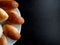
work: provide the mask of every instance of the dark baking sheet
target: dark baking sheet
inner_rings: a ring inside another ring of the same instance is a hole
[[[23,24],[21,35],[22,35],[22,38],[20,40],[19,39],[15,45],[60,45],[60,0],[18,0],[19,4],[20,4],[19,8],[21,12],[21,13],[25,20],[25,24]]]

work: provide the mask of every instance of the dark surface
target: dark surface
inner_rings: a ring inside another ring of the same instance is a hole
[[[20,3],[20,7],[19,8],[21,11],[22,16],[25,18],[25,23],[22,28],[22,33],[21,31],[22,38],[14,45],[60,45],[60,0],[22,0],[18,1]]]

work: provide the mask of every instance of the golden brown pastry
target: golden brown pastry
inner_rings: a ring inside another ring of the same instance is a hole
[[[6,35],[2,35],[2,37],[0,39],[0,45],[7,45],[7,40],[5,36]]]
[[[14,1],[0,1],[0,7],[4,9],[5,10],[12,10],[16,9],[19,5],[18,2]]]
[[[10,11],[6,12],[8,13],[9,17],[6,22],[12,24],[23,24],[24,22],[24,20],[21,16],[20,17],[18,13]]]
[[[1,1],[15,1],[13,0],[0,0]]]
[[[2,22],[8,19],[8,15],[1,7],[0,9],[0,22]]]
[[[2,26],[4,27],[3,28],[4,34],[14,40],[16,40],[20,39],[21,36],[17,29],[11,25],[7,24],[6,24]]]

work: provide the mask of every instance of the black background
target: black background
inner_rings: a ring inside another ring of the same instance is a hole
[[[25,21],[25,22],[22,27],[22,31],[21,34],[22,36],[20,40],[19,39],[15,45],[60,45],[60,0],[16,0],[18,1],[20,5],[19,8],[21,12],[22,17],[24,17]]]

